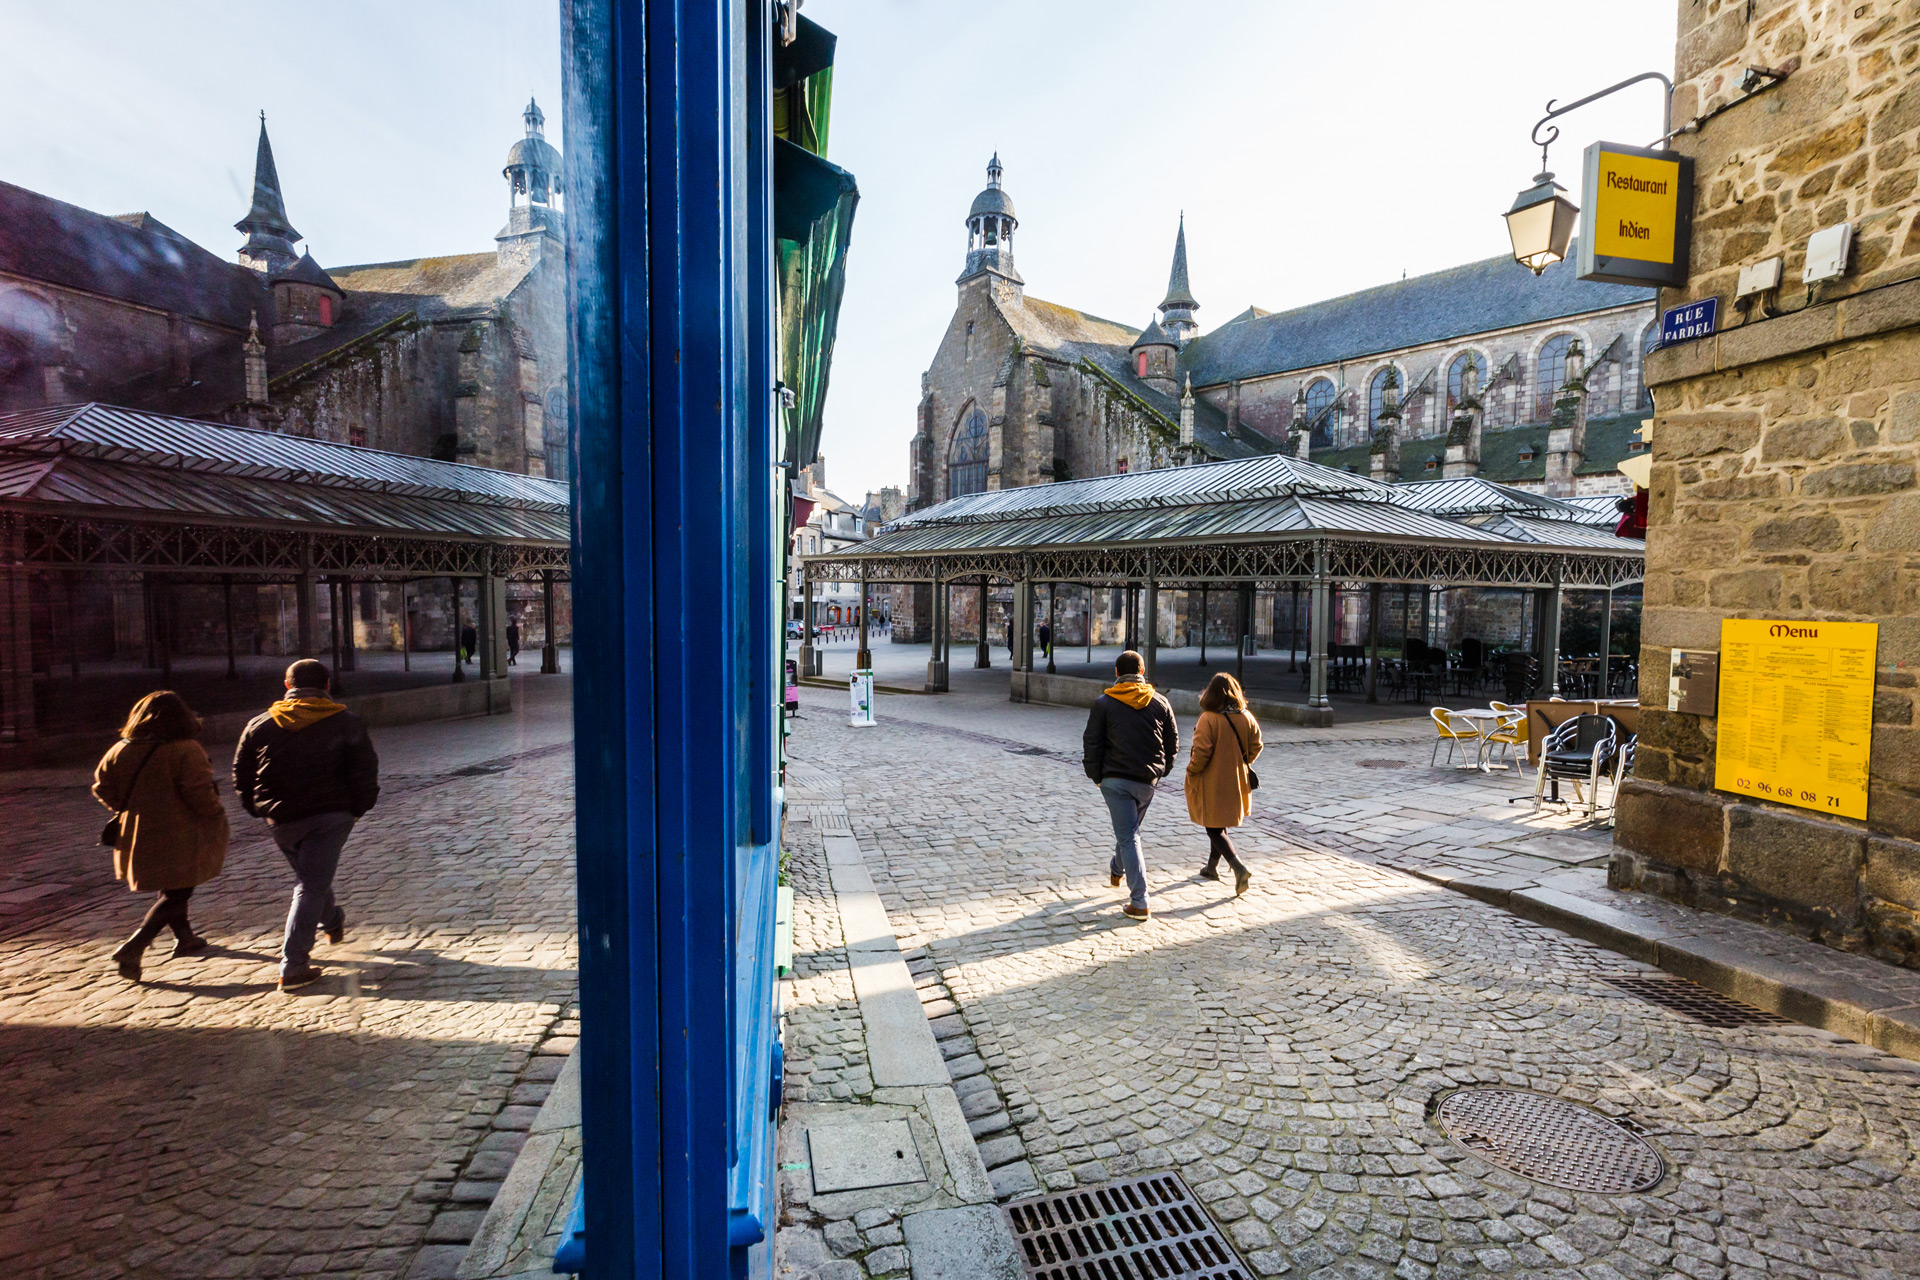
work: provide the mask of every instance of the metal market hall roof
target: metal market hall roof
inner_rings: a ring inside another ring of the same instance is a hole
[[[1477,478],[1387,484],[1290,456],[1268,455],[1248,459],[982,492],[960,497],[893,521],[848,558],[866,559],[947,551],[1281,539],[1321,536],[1477,546],[1606,550],[1641,555],[1644,545],[1599,527],[1590,508]]]
[[[0,502],[10,506],[91,508],[107,519],[208,519],[219,523],[297,525],[565,544],[569,538],[569,489],[560,481],[98,404],[83,404],[0,415]]]

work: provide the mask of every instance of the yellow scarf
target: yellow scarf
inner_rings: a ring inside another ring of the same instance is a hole
[[[1135,709],[1143,709],[1150,703],[1155,691],[1153,687],[1143,679],[1129,679],[1120,682],[1103,690],[1106,694]]]
[[[269,706],[269,713],[276,724],[287,730],[298,731],[346,709],[344,705],[322,697],[284,698]]]

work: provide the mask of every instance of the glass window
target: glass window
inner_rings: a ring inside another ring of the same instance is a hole
[[[1306,404],[1307,420],[1312,429],[1310,444],[1315,447],[1333,447],[1338,425],[1338,410],[1333,408],[1337,392],[1331,380],[1321,377],[1308,386]]]
[[[1646,383],[1645,358],[1659,347],[1660,326],[1657,321],[1647,326],[1642,336],[1641,345],[1641,360],[1638,371],[1638,394],[1636,400],[1636,407],[1643,410],[1652,410],[1653,400]]]
[[[1478,385],[1483,391],[1486,385],[1488,366],[1485,356],[1477,352],[1464,352],[1454,358],[1448,367],[1447,400],[1446,406],[1449,417],[1458,405],[1464,384],[1465,372],[1470,365],[1475,369]]]
[[[977,406],[968,415],[955,436],[950,454],[948,497],[956,497],[984,491],[987,487],[987,474],[990,446],[986,415]]]
[[[1369,382],[1369,409],[1368,420],[1371,427],[1377,431],[1380,424],[1380,417],[1385,401],[1385,391],[1391,367],[1378,370]]]
[[[1540,350],[1536,364],[1536,420],[1545,420],[1551,417],[1554,406],[1566,377],[1566,357],[1573,335],[1559,334],[1549,339]]]

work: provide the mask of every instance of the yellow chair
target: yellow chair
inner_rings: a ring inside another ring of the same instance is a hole
[[[1517,766],[1515,749],[1528,742],[1525,730],[1526,713],[1499,703],[1490,703],[1491,707],[1500,715],[1495,727],[1485,734],[1485,741],[1488,745],[1489,757],[1488,768],[1495,767],[1490,764],[1492,749],[1497,746],[1505,746],[1508,763]],[[1500,764],[1501,769],[1509,766]]]
[[[1482,736],[1480,728],[1474,721],[1443,708],[1436,707],[1429,710],[1438,734],[1430,757],[1430,766],[1436,763],[1439,742],[1445,740],[1449,746],[1449,762],[1451,762],[1456,743],[1477,743]]]

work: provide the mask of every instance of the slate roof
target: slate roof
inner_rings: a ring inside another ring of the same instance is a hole
[[[1182,216],[1178,231],[1167,294],[1160,304],[1160,309],[1179,308],[1197,308],[1200,304],[1193,298],[1188,277],[1187,251],[1184,235],[1184,217]]]
[[[327,289],[337,293],[342,292],[338,284],[313,259],[310,252],[303,252],[299,259],[286,271],[274,276],[273,280],[289,280]]]
[[[116,217],[97,213],[0,181],[0,271],[218,323],[245,333],[250,313],[265,309],[266,297],[258,276],[248,269],[215,256],[144,212]]]
[[[1164,331],[1156,319],[1150,322],[1131,345],[1130,349],[1138,349],[1145,346],[1156,345],[1178,347],[1178,343]]]
[[[1652,302],[1657,294],[1648,289],[1577,280],[1577,247],[1570,247],[1566,258],[1536,277],[1503,255],[1282,312],[1236,320],[1192,341],[1182,355],[1196,385],[1206,386],[1338,362],[1519,325],[1549,321],[1628,304]]]
[[[1026,295],[1022,305],[1001,307],[1000,312],[1026,349],[1044,352],[1073,364],[1084,359],[1175,426],[1180,418],[1180,398],[1137,378],[1127,352],[1136,342],[1136,332],[1126,326]],[[1231,459],[1278,451],[1277,444],[1246,426],[1230,433],[1224,411],[1197,397],[1195,405],[1195,437],[1197,445],[1216,458]]]

